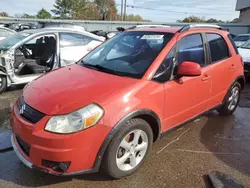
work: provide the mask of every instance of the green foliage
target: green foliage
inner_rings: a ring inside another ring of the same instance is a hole
[[[36,17],[40,19],[50,19],[52,17],[50,13],[46,10],[43,8],[38,12]]]
[[[67,19],[72,17],[72,4],[73,0],[56,0],[54,6],[55,9],[51,10],[54,14],[59,16],[59,17],[63,19]]]
[[[0,17],[9,17],[8,13],[4,12],[0,12]]]
[[[235,20],[229,21],[225,21],[227,22],[220,20],[218,20],[214,18],[211,18],[207,20],[204,18],[202,18],[194,16],[190,16],[182,20],[177,20],[177,22],[183,23],[181,22],[188,23],[237,23],[239,19],[237,18],[233,19]]]

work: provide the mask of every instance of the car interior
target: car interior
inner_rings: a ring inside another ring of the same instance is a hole
[[[20,76],[24,75],[35,74],[39,74],[50,71],[53,67],[56,51],[56,40],[54,35],[44,35],[32,39],[24,44],[17,48],[15,52],[15,61],[14,66],[15,70],[15,74]]]

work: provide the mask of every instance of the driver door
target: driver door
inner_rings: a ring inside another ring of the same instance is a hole
[[[174,75],[173,79],[165,83],[164,82],[165,94],[165,105],[163,129],[167,130],[173,127],[181,124],[191,119],[205,111],[206,106],[209,95],[211,80],[207,72],[205,57],[206,57],[206,52],[204,48],[202,37],[203,36],[199,33],[196,34],[188,35],[181,37],[178,43],[177,56],[177,66],[185,61],[189,61],[197,63],[201,65],[202,69],[202,76],[176,78],[175,80],[176,75]]]

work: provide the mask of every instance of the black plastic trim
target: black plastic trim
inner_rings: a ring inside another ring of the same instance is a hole
[[[147,109],[140,109],[130,113],[124,117],[114,126],[110,132],[106,137],[100,149],[99,150],[97,155],[95,161],[93,168],[90,170],[96,172],[99,170],[101,163],[102,159],[107,148],[110,142],[114,136],[120,128],[122,126],[129,120],[137,116],[142,115],[149,115],[153,117],[157,120],[158,124],[159,132],[157,139],[160,138],[161,130],[161,124],[160,119],[156,113],[151,110]]]
[[[204,112],[193,117],[178,125],[162,133],[161,134],[160,138],[161,138],[167,134],[168,134],[176,130],[189,123],[192,122],[197,119],[201,117],[207,113],[208,112],[218,109],[222,104],[218,104],[220,105],[217,105],[214,107],[208,110],[207,110]]]

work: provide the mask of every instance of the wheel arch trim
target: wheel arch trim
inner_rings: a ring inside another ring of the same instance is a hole
[[[112,139],[122,125],[129,120],[140,115],[149,115],[156,119],[158,124],[159,132],[157,139],[160,138],[161,130],[161,122],[159,117],[156,113],[151,110],[147,109],[140,109],[130,113],[125,116],[114,125],[116,126],[114,126],[106,137],[99,150],[97,154],[93,168],[96,171],[98,171],[100,167],[102,159],[109,144]]]

